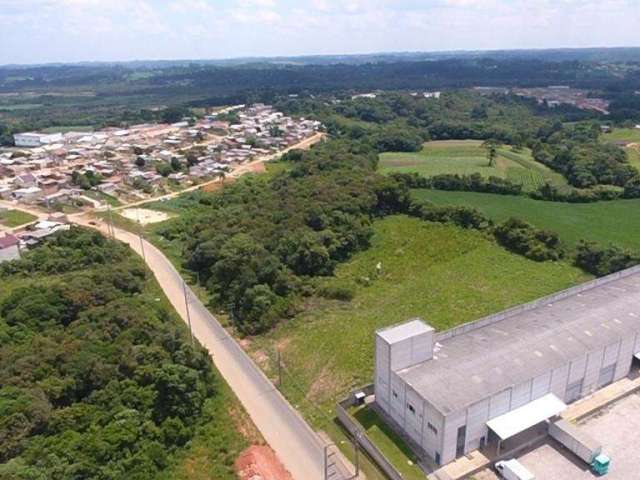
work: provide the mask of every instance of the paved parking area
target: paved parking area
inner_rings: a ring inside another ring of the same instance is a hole
[[[612,464],[610,472],[604,479],[609,480],[628,480],[640,478],[639,468],[640,462],[640,394],[634,394],[620,400],[614,404],[580,423],[580,428],[602,442],[604,452],[612,458]],[[588,470],[587,465],[580,461],[569,452],[561,448],[552,439],[542,445],[520,456],[518,460],[540,480],[592,480],[600,477],[593,474]],[[498,478],[493,472],[485,471],[474,476],[475,480],[494,480]]]

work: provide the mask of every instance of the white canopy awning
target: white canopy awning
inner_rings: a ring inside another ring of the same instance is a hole
[[[487,422],[487,426],[503,440],[507,439],[533,426],[559,414],[567,408],[567,405],[554,395],[550,393],[525,405],[500,416],[494,418]]]

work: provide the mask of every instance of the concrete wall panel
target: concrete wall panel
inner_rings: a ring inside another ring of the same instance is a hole
[[[588,357],[584,356],[572,361],[570,366],[570,370],[568,383],[571,384],[576,382],[584,378],[587,358]]]
[[[587,367],[583,387],[582,395],[584,396],[596,391],[601,368],[604,351],[603,349],[588,353],[587,358]]]
[[[474,404],[467,409],[467,434],[465,451],[469,451],[478,448],[480,444],[480,437],[487,437],[487,430],[486,423],[489,419],[489,400],[487,399]]]
[[[528,403],[531,399],[531,381],[529,381],[515,386],[512,391],[511,410],[515,409]]]
[[[531,400],[537,399],[545,395],[550,392],[551,378],[551,372],[547,373],[533,379],[532,392]]]
[[[616,370],[614,378],[614,381],[620,380],[629,374],[634,354],[635,342],[636,341],[635,337],[627,337],[621,342]]]
[[[568,381],[569,371],[570,365],[566,364],[552,372],[551,387],[551,392],[556,395],[560,400],[565,398],[566,389]]]
[[[489,415],[489,419],[491,419],[506,413],[510,411],[511,397],[511,388],[504,391],[495,395],[491,399],[490,404]]]

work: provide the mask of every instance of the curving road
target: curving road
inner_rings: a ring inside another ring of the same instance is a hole
[[[155,276],[170,301],[186,324],[190,319],[194,335],[203,346],[208,349],[217,368],[240,400],[261,433],[295,480],[324,480],[324,450],[325,444],[300,415],[287,401],[269,380],[184,283],[182,278],[164,254],[150,243],[129,232],[115,228],[115,238],[126,243],[137,253],[144,256],[146,263]],[[72,216],[70,220],[78,224],[100,230],[103,234],[108,235],[107,225],[97,219],[84,216]],[[344,465],[336,466],[330,465],[328,479],[337,480],[349,478]],[[189,308],[185,309],[185,290]]]

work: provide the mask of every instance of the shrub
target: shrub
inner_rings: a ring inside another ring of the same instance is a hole
[[[528,223],[516,218],[512,218],[495,227],[494,234],[499,244],[514,252],[536,261],[556,260],[560,259],[563,255],[558,236],[555,232],[537,229]]]
[[[605,247],[593,242],[581,241],[578,245],[574,261],[575,265],[597,276],[604,276],[631,267],[640,263],[640,254],[623,249],[614,245],[610,245]]]

